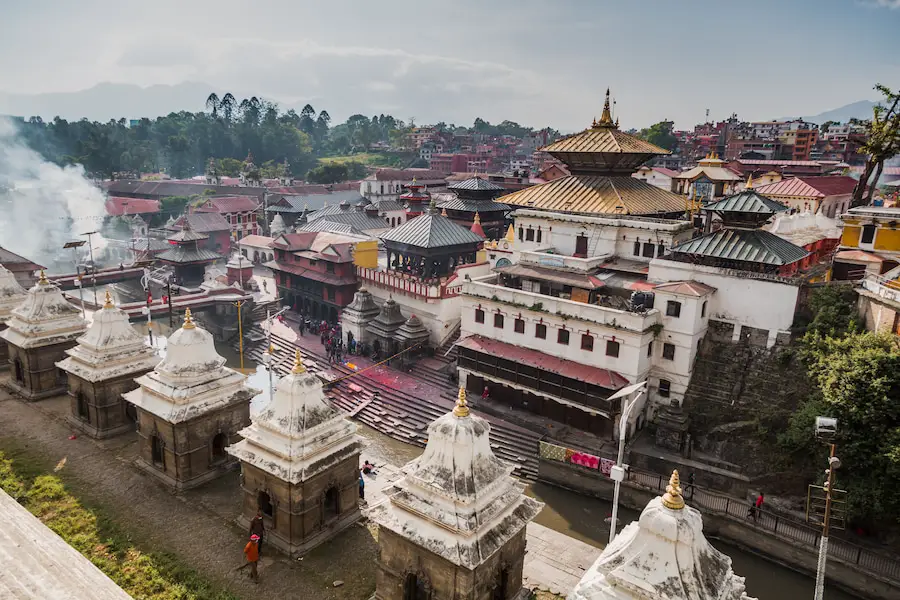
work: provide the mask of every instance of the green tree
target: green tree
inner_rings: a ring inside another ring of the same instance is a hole
[[[668,150],[674,151],[677,146],[677,138],[674,133],[674,122],[666,120],[664,120],[639,131],[637,136],[651,143]]]
[[[873,108],[873,119],[866,124],[866,141],[857,152],[866,155],[865,168],[853,192],[852,206],[857,206],[871,203],[876,185],[883,171],[885,161],[900,153],[900,91],[896,92],[883,85],[879,84],[874,87],[884,96],[883,101]]]

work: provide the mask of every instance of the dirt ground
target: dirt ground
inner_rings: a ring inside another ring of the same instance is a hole
[[[70,401],[65,396],[27,404],[0,387],[0,449],[15,461],[28,463],[30,467],[48,472],[65,457],[65,465],[58,475],[85,506],[97,509],[131,535],[137,545],[152,550],[164,549],[174,554],[201,575],[244,598],[366,599],[374,592],[377,545],[369,529],[362,525],[351,527],[299,560],[291,560],[277,553],[264,553],[260,563],[260,582],[257,586],[235,570],[244,562],[242,552],[247,533],[233,523],[241,508],[238,471],[195,490],[176,495],[134,467],[137,435],[132,433],[99,442],[78,434],[77,439],[69,440],[73,430],[64,422]],[[334,581],[345,582],[335,589]]]

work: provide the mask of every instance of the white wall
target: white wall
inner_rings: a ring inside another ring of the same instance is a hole
[[[650,168],[645,169],[643,168],[632,174],[632,178],[640,179],[654,186],[665,190],[670,191],[672,186],[672,178]]]
[[[676,400],[682,401],[686,392],[699,346],[707,330],[713,294],[703,297],[690,296],[657,290],[655,294],[655,308],[659,310],[662,316],[663,328],[652,350],[653,358],[650,387],[652,398],[663,404]],[[670,380],[670,394],[668,399],[658,395],[659,378]],[[681,309],[678,317],[667,316],[667,303],[670,301],[681,303]],[[663,350],[666,343],[675,345],[674,360],[663,358]],[[705,301],[707,305],[705,316],[702,307]]]
[[[770,342],[774,345],[775,333],[789,329],[793,322],[800,287],[775,278],[754,278],[754,274],[700,265],[694,265],[662,259],[655,259],[650,264],[648,280],[657,283],[669,281],[695,280],[716,288],[707,311],[708,318],[770,331]]]

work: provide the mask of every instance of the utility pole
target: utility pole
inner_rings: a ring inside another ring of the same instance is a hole
[[[167,280],[167,299],[169,320],[169,324],[170,328],[174,328],[173,313],[172,301],[171,294],[171,273]]]
[[[623,388],[610,397],[610,401],[620,399],[623,404],[619,424],[619,441],[616,465],[611,468],[610,477],[614,483],[614,494],[610,527],[609,544],[615,539],[617,524],[618,504],[621,482],[624,481],[626,472],[623,464],[624,456],[624,451],[629,419],[631,413],[641,396],[646,393],[647,380]],[[628,400],[631,394],[635,394],[633,398]]]
[[[822,600],[824,596],[824,585],[828,548],[828,541],[831,523],[832,498],[834,479],[834,472],[840,465],[840,461],[835,455],[835,443],[830,444],[830,452],[828,461],[829,467],[826,471],[827,479],[824,486],[825,490],[825,506],[823,524],[823,530],[820,542],[816,576],[815,593],[814,600]]]
[[[73,252],[74,262],[76,279],[74,280],[74,284],[78,287],[82,313],[82,317],[86,318],[84,301],[83,298],[83,290],[81,274],[79,273],[78,264],[78,258],[77,249],[84,245],[87,241],[81,240],[73,241],[68,242],[64,245],[64,249],[72,248]]]
[[[244,370],[244,358],[243,343],[242,320],[242,312],[241,310],[246,301],[242,300],[237,301],[232,304],[237,307],[238,311],[239,335],[239,345],[240,365],[240,369],[243,374]]]
[[[92,240],[92,236],[97,234],[97,231],[92,231],[80,235],[88,237],[88,243],[90,254],[91,265],[92,285],[95,307],[99,306],[96,293],[96,266],[94,262]]]

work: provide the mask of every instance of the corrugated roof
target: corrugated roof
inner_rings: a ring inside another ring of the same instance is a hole
[[[806,250],[791,243],[767,231],[755,229],[722,229],[672,247],[670,252],[779,266],[790,264],[803,259],[809,254]]]
[[[408,221],[402,225],[379,236],[380,240],[422,248],[433,248],[455,246],[470,244],[478,244],[484,241],[480,236],[444,217],[439,214],[429,212]]]
[[[329,229],[319,223],[326,222],[334,224],[340,224],[345,225],[362,232],[383,230],[390,228],[383,218],[370,216],[365,211],[352,210],[352,211],[329,215],[323,218],[310,220],[301,229],[307,231],[324,231]]]
[[[454,198],[437,204],[439,208],[451,210],[455,210],[474,213],[478,212],[482,213],[499,212],[512,210],[512,207],[506,204],[497,202],[490,200],[479,200]]]
[[[256,235],[247,235],[240,239],[239,244],[248,246],[266,248],[271,248],[274,241],[274,238],[266,236]]]
[[[771,196],[802,197],[817,199],[835,195],[851,194],[857,183],[857,179],[847,176],[802,176],[789,178],[762,186],[758,187],[759,193]]]
[[[259,206],[259,202],[255,197],[237,195],[231,196],[210,197],[198,210],[201,211],[215,211],[221,213],[247,212],[256,210]]]
[[[671,154],[671,152],[632,135],[611,127],[604,127],[600,128],[590,128],[576,134],[562,138],[540,149],[549,153],[603,153],[665,155]]]
[[[751,188],[743,190],[739,193],[704,206],[702,210],[720,212],[731,212],[765,214],[771,214],[788,210],[788,207],[757,192],[756,189]]]
[[[600,214],[657,215],[661,213],[683,213],[685,209],[685,198],[679,195],[652,185],[645,181],[628,176],[572,175],[518,191],[500,198],[502,202],[510,205],[551,211]]]
[[[45,268],[27,259],[4,248],[0,247],[0,264],[6,266],[8,270],[15,270],[14,268],[10,268],[10,266],[21,265],[25,265],[33,268],[30,270],[36,270]]]
[[[221,214],[217,213],[193,213],[186,216],[190,226],[195,232],[208,233],[231,230],[231,226]],[[181,229],[185,217],[182,217],[175,221],[173,228]]]
[[[211,262],[221,258],[221,255],[211,250],[203,248],[195,248],[192,246],[173,246],[168,250],[164,251],[157,255],[157,259],[168,262],[183,264],[187,263],[202,262]]]
[[[476,176],[469,179],[448,185],[448,189],[456,190],[477,191],[506,191],[506,188],[505,188],[485,179]]]
[[[393,200],[383,199],[381,200],[377,200],[373,203],[380,212],[400,211],[405,209],[405,205],[402,203]]]
[[[209,236],[203,233],[195,231],[189,226],[181,229],[167,238],[168,240],[176,242],[190,242],[194,241],[205,240],[209,238]]]

